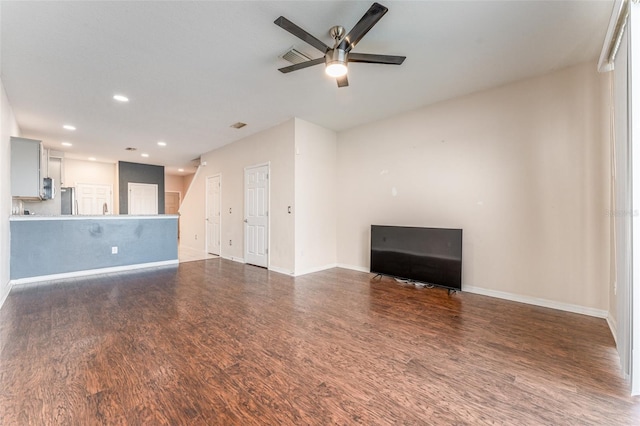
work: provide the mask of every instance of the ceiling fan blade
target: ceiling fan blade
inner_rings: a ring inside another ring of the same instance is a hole
[[[358,22],[339,44],[338,48],[348,52],[353,49],[356,45],[366,34],[384,15],[389,9],[378,3],[374,3]]]
[[[383,55],[376,54],[354,53],[350,53],[348,57],[348,62],[372,63],[385,64],[390,64],[401,65],[406,58],[405,56]]]
[[[339,88],[342,87],[346,87],[349,85],[347,75],[344,75],[344,76],[336,78],[337,84]]]
[[[326,62],[324,57],[321,58],[311,60],[285,67],[279,69],[279,71],[283,73],[287,73],[298,70],[302,69],[319,64]]]
[[[282,16],[281,16],[275,20],[274,23],[317,49],[325,54],[330,48],[330,47],[292,22]]]

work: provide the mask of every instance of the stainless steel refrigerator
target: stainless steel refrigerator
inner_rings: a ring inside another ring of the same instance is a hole
[[[77,214],[77,209],[75,195],[75,188],[71,187],[60,187],[61,213],[63,215],[73,215]]]

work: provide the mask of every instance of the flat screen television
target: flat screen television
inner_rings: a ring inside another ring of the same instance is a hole
[[[460,291],[462,279],[462,229],[451,229],[371,225],[371,265],[370,272],[423,283],[430,284]]]

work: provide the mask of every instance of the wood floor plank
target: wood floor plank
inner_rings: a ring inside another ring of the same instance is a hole
[[[371,280],[371,275],[337,268],[296,278],[219,258],[172,267],[65,280],[14,288],[0,311],[0,424],[80,424],[84,425],[175,424],[212,425],[325,424],[444,424],[528,424],[640,425],[640,399],[629,397],[629,386],[620,375],[615,345],[605,320],[476,295],[402,285],[388,278]]]

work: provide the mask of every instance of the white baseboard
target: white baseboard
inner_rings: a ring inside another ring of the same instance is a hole
[[[301,272],[296,271],[294,275],[295,277],[301,276],[312,273],[319,272],[337,267],[338,265],[334,263],[335,264],[330,264],[318,267],[315,267],[307,269],[300,271]]]
[[[220,257],[224,259],[225,259],[233,261],[240,263],[246,263],[243,258],[240,258],[231,256],[227,256],[221,255]]]
[[[162,261],[131,265],[95,269],[48,275],[23,278],[19,279],[11,280],[10,283],[15,286],[26,284],[55,280],[71,278],[94,275],[128,271],[146,268],[151,268],[175,265],[179,264],[178,258],[174,260]]]
[[[279,273],[290,276],[295,276],[293,272],[288,270],[287,269],[274,266],[269,266],[268,270],[271,271],[278,273]]]
[[[336,267],[335,263],[330,265],[326,265],[321,267],[311,268],[307,270],[300,272],[295,272],[282,268],[274,266],[270,266],[268,269],[271,271],[291,276],[296,277],[316,272],[324,271],[325,270],[334,268]]]
[[[616,319],[612,316],[610,312],[609,312],[606,318],[609,327],[617,346],[617,324]]]
[[[5,294],[0,295],[0,307],[1,309],[8,296],[11,290],[12,286],[12,284],[10,280],[6,285],[7,290],[3,293]]]
[[[544,307],[601,318],[606,319],[615,337],[615,320],[612,324],[609,319],[609,311],[591,308],[578,305],[569,304],[545,299],[526,296],[505,292],[487,289],[471,286],[463,286],[462,291],[513,301],[537,306]],[[363,272],[370,272],[368,268],[360,266],[345,264],[337,264],[337,267]]]
[[[349,269],[352,270],[362,272],[370,273],[370,270],[367,268],[359,266],[346,264],[342,264],[338,263],[336,266],[339,268]]]
[[[471,286],[463,286],[462,290],[466,292],[489,296],[512,301],[569,312],[581,314],[604,319],[608,318],[608,311],[565,303],[555,301],[551,300],[526,296],[505,292],[487,289]]]

